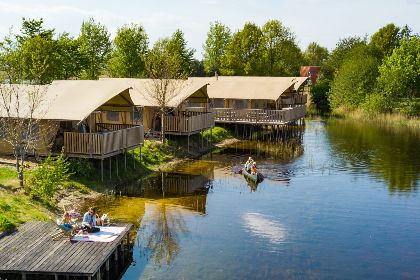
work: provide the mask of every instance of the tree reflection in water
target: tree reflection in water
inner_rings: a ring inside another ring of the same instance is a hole
[[[420,141],[419,136],[407,129],[402,129],[395,130],[357,122],[344,120],[328,121],[327,128],[327,136],[333,149],[338,155],[351,164],[352,171],[363,172],[366,170],[376,178],[388,183],[390,193],[416,191],[420,177]]]
[[[139,234],[140,241],[151,251],[151,259],[158,265],[169,265],[176,257],[180,251],[180,247],[179,240],[182,235],[187,235],[189,230],[184,219],[182,209],[178,207],[169,205],[163,202],[158,202],[154,203],[146,203],[146,212],[141,224]]]

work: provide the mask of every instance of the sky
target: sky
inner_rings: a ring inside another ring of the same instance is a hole
[[[75,37],[78,36],[82,22],[92,17],[107,27],[113,39],[118,28],[124,24],[135,23],[143,25],[149,37],[150,44],[163,37],[169,36],[178,28],[184,32],[188,45],[196,50],[195,58],[202,59],[202,46],[205,40],[211,22],[218,21],[226,25],[233,31],[239,30],[247,22],[253,22],[261,26],[267,21],[273,19],[279,20],[296,35],[297,43],[304,50],[310,42],[316,42],[332,50],[340,38],[351,36],[370,36],[381,27],[391,22],[398,26],[409,25],[415,33],[420,33],[420,0],[241,0],[139,0],[135,1],[121,0],[70,0],[66,1],[52,0],[0,0],[0,39],[8,33],[11,26],[17,31],[20,27],[22,17],[31,18],[43,18],[47,28],[55,28],[57,33],[68,32]]]

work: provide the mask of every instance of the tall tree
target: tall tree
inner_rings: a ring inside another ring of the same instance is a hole
[[[370,44],[375,47],[379,50],[383,57],[389,56],[395,48],[399,45],[403,35],[401,28],[396,26],[392,23],[381,28],[375,33],[371,37]]]
[[[220,73],[222,62],[226,54],[228,46],[231,40],[231,32],[229,28],[217,21],[210,24],[210,29],[207,34],[207,38],[205,44],[203,45],[204,53],[204,60],[203,60],[205,72],[211,75],[216,72]]]
[[[161,138],[162,144],[165,140],[165,117],[170,109],[169,103],[178,95],[186,85],[185,80],[189,75],[184,68],[185,66],[179,56],[175,55],[173,48],[168,47],[172,39],[165,38],[157,41],[149,52],[146,61],[146,67],[148,75],[151,79],[147,87],[144,97],[159,108],[159,113],[161,120]]]
[[[288,28],[284,27],[280,21],[276,20],[267,21],[262,28],[262,32],[264,37],[264,59],[267,66],[262,68],[261,74],[273,76],[290,76],[297,75],[299,69],[303,62],[303,58],[300,50],[295,41],[294,35],[290,31]]]
[[[366,44],[362,44],[352,49],[344,58],[335,78],[332,83],[330,96],[329,94],[331,107],[334,108],[345,107],[353,109],[361,105],[365,100],[366,96],[371,94],[375,86],[380,60],[375,52]]]
[[[82,74],[84,78],[89,79],[98,79],[99,76],[105,68],[108,57],[111,51],[110,35],[107,30],[105,26],[95,22],[93,18],[90,18],[87,22],[83,21],[81,29],[81,33],[78,39],[80,44],[80,49],[86,60],[86,64]]]
[[[315,42],[311,42],[306,49],[304,53],[304,59],[306,64],[312,66],[321,66],[327,60],[329,53],[327,48],[321,46]]]
[[[394,105],[399,102],[405,102],[407,114],[415,115],[419,115],[420,108],[415,109],[414,106],[410,111],[410,107],[416,103],[416,99],[420,98],[420,37],[411,37],[413,38],[403,40],[400,47],[397,47],[389,57],[385,58],[382,64],[379,68],[378,87],[378,91],[388,100]]]
[[[253,23],[246,23],[242,29],[234,34],[232,40],[229,44],[223,64],[223,66],[221,70],[222,74],[233,75],[259,75],[261,72],[264,48],[263,47],[263,34],[260,28]]]
[[[108,67],[111,77],[140,77],[144,76],[145,66],[145,62],[148,46],[148,37],[143,27],[136,24],[132,24],[130,25],[126,25],[118,29],[114,42],[114,50],[108,63]]]
[[[55,78],[56,74],[57,65],[56,46],[56,42],[49,38],[45,38],[38,35],[24,41],[21,48],[23,76],[25,80],[29,81],[33,84],[46,84],[51,82]]]
[[[174,33],[167,42],[165,48],[167,49],[168,53],[172,55],[175,60],[177,60],[177,64],[179,65],[183,75],[188,76],[192,74],[193,68],[193,58],[195,51],[194,49],[188,47],[182,31],[178,29]]]
[[[21,59],[21,51],[19,43],[15,39],[10,29],[9,33],[0,44],[0,80],[9,83],[16,83],[20,82],[23,78],[23,73]]]
[[[30,19],[22,18],[22,21],[21,34],[16,35],[16,38],[19,43],[22,44],[28,39],[33,38],[38,36],[45,39],[52,39],[55,33],[54,29],[46,29],[43,27],[44,21],[41,17],[39,20],[34,19]]]
[[[76,78],[80,77],[82,69],[84,66],[85,60],[83,55],[80,50],[80,45],[79,41],[74,39],[70,37],[68,33],[64,33],[59,35],[57,42],[57,59],[59,66],[57,70],[57,78],[66,80],[72,78]]]

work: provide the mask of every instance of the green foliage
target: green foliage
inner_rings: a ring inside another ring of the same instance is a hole
[[[35,84],[46,84],[51,82],[55,78],[56,68],[58,63],[56,53],[56,43],[52,39],[39,36],[35,36],[27,39],[22,43],[21,50],[22,66],[23,74],[23,78],[30,81]]]
[[[142,158],[143,163],[146,167],[155,165],[160,164],[172,158],[173,156],[171,152],[167,143],[163,144],[159,142],[155,141],[151,141],[145,140],[144,144],[141,148]],[[140,157],[140,148],[138,148],[132,151],[137,159],[141,158]]]
[[[224,140],[228,139],[233,138],[233,137],[232,133],[224,128],[216,126],[211,129],[205,131],[201,133],[201,137],[208,139],[209,142],[211,136],[211,141],[214,145],[215,144],[222,142]]]
[[[317,82],[311,89],[311,99],[319,113],[324,114],[330,111],[330,107],[328,97],[329,99],[329,94],[331,83],[331,81],[325,79],[321,79],[317,81]]]
[[[51,198],[65,181],[67,181],[72,174],[69,172],[69,168],[70,164],[64,156],[63,150],[60,155],[54,158],[48,156],[34,171],[31,175],[27,182],[26,190],[31,196],[39,199],[49,204]]]
[[[419,111],[415,112],[411,111],[416,109],[416,98],[420,98],[420,37],[413,37],[413,38],[401,41],[401,46],[396,48],[390,56],[385,58],[382,64],[379,68],[378,87],[378,91],[387,99],[388,99],[398,107],[407,108],[402,110],[410,114],[418,115]],[[400,102],[404,102],[400,106],[396,105]],[[408,104],[413,101],[412,105]]]
[[[230,29],[226,26],[221,23],[216,21],[216,22],[210,24],[210,29],[207,34],[207,38],[203,46],[204,52],[204,60],[203,60],[205,72],[211,75],[216,72],[220,73],[222,62],[226,55],[227,49],[232,37]]]
[[[45,29],[43,26],[44,22],[42,18],[38,20],[34,19],[30,19],[22,18],[22,21],[21,34],[16,35],[16,38],[19,43],[22,44],[27,40],[32,38],[39,37],[44,38],[42,39],[52,40],[53,37],[55,32],[54,29]]]
[[[118,29],[114,42],[114,50],[108,63],[108,67],[111,77],[128,77],[132,78],[144,76],[145,66],[145,62],[148,46],[148,37],[143,27],[136,24],[129,25],[126,25]]]
[[[10,230],[14,229],[17,225],[23,222],[30,220],[47,220],[48,218],[47,214],[43,211],[39,205],[35,203],[28,197],[22,194],[18,194],[15,192],[0,192],[0,232],[6,230]]]
[[[264,40],[263,41],[263,66],[260,73],[261,75],[276,76],[293,76],[298,75],[299,69],[303,62],[303,57],[301,51],[295,41],[294,35],[288,28],[284,27],[280,21],[276,20],[270,20],[263,25],[262,30]]]
[[[169,55],[175,60],[177,65],[179,65],[181,72],[182,76],[187,77],[192,74],[193,66],[193,58],[195,50],[188,48],[186,40],[184,39],[184,35],[182,31],[178,28],[167,42],[166,48]]]
[[[340,107],[355,108],[362,104],[365,100],[365,96],[371,93],[375,85],[375,82],[378,75],[378,70],[379,60],[372,52],[371,48],[366,45],[359,45],[349,52],[345,58],[335,78],[332,83],[330,97],[329,95],[330,104],[333,109]]]
[[[83,66],[84,68],[85,59],[83,55],[80,51],[80,41],[74,39],[70,37],[68,33],[64,33],[59,36],[57,43],[57,53],[58,67],[56,75],[58,79],[62,79],[66,80],[72,78],[76,78],[80,77]]]
[[[257,75],[261,72],[263,52],[263,34],[260,28],[253,23],[246,23],[242,29],[234,34],[232,40],[229,45],[226,53],[226,57],[223,64],[222,74],[231,75]]]
[[[81,33],[78,39],[80,46],[80,50],[86,60],[85,63],[86,63],[83,69],[82,76],[87,79],[98,79],[99,76],[105,68],[111,49],[110,35],[107,30],[105,26],[95,22],[93,18],[90,18],[88,22],[83,21],[81,29]]]
[[[371,36],[370,45],[378,49],[382,56],[385,57],[391,55],[394,49],[400,45],[402,39],[406,39],[411,37],[411,30],[406,25],[402,28],[398,27],[391,23],[381,28],[375,33]]]
[[[88,159],[76,158],[71,158],[67,160],[68,164],[68,172],[73,175],[77,177],[88,177],[93,175],[95,170],[94,169],[92,162]]]
[[[303,55],[304,55],[304,60],[306,65],[313,66],[322,66],[327,59],[328,59],[329,53],[327,48],[321,46],[315,42],[311,42],[308,46]]]
[[[333,80],[345,58],[350,51],[357,47],[361,45],[366,45],[366,38],[361,38],[356,36],[354,37],[348,37],[340,40],[337,44],[335,49],[333,50],[328,58],[322,66],[320,75],[327,79]]]

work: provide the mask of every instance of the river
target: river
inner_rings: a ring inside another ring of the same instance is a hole
[[[307,121],[303,136],[284,142],[241,142],[215,151],[199,160],[189,161],[177,167],[173,173],[153,174],[132,185],[119,187],[120,196],[111,196],[95,203],[101,212],[108,212],[113,220],[134,223],[137,232],[133,249],[133,261],[121,279],[420,279],[420,199],[418,192],[420,177],[420,135],[404,130],[393,131],[344,120]],[[267,177],[258,186],[246,182],[242,176],[231,171],[249,156],[254,156],[260,171]]]

